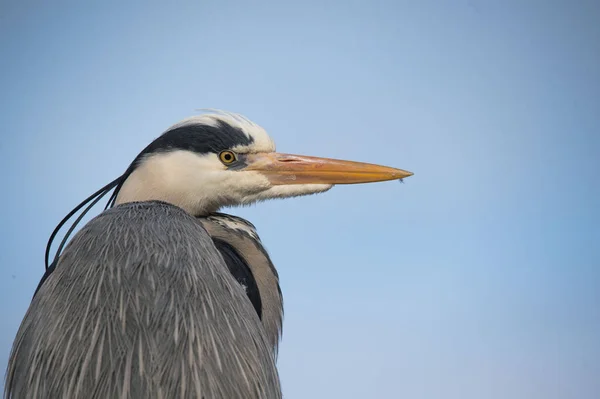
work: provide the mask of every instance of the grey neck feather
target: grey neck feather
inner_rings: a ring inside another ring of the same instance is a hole
[[[257,284],[262,304],[262,321],[267,337],[273,348],[276,357],[279,340],[281,336],[283,316],[283,300],[277,272],[258,236],[255,228],[250,222],[238,217],[219,213],[215,213],[206,217],[202,217],[198,219],[212,238],[224,241],[233,247],[244,260],[250,269]]]

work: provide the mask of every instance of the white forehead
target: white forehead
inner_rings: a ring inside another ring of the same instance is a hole
[[[272,152],[276,149],[274,141],[270,138],[265,129],[240,114],[226,111],[210,109],[210,112],[190,117],[181,121],[169,128],[169,130],[194,124],[202,124],[217,127],[219,121],[226,123],[234,127],[239,129],[249,137],[253,139],[253,143],[248,146],[237,146],[231,150],[242,152]]]

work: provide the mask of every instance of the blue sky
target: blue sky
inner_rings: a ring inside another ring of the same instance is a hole
[[[268,129],[281,151],[386,164],[415,172],[407,181],[337,187],[325,194],[227,210],[253,221],[278,268],[285,301],[285,321],[279,363],[285,398],[596,398],[600,397],[600,80],[600,7],[592,1],[462,1],[446,2],[361,1],[246,2],[111,3],[9,1],[0,3],[0,87],[2,136],[0,154],[4,194],[0,200],[0,308],[0,367],[4,370],[12,341],[42,273],[45,242],[57,222],[79,201],[123,172],[135,155],[168,126],[206,106],[240,112]]]

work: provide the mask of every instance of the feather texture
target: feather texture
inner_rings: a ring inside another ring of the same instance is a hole
[[[281,392],[272,345],[256,312],[243,289],[229,272],[221,256],[201,223],[178,207],[153,201],[120,205],[101,213],[75,235],[62,254],[56,267],[35,296],[17,334],[10,357],[5,394],[13,398],[281,398]]]

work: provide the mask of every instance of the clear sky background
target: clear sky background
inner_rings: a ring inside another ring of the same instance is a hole
[[[338,187],[322,195],[266,203],[229,211],[253,221],[278,268],[285,301],[285,321],[279,363],[285,398],[319,398],[596,399],[600,395],[600,6],[596,1],[456,1],[138,2],[44,2],[7,0],[0,2],[0,165],[3,195],[0,201],[0,369],[6,366],[11,343],[42,273],[45,242],[57,222],[84,197],[122,173],[137,153],[168,126],[206,106],[240,112],[268,129],[281,151],[386,164],[415,172],[406,181]]]

